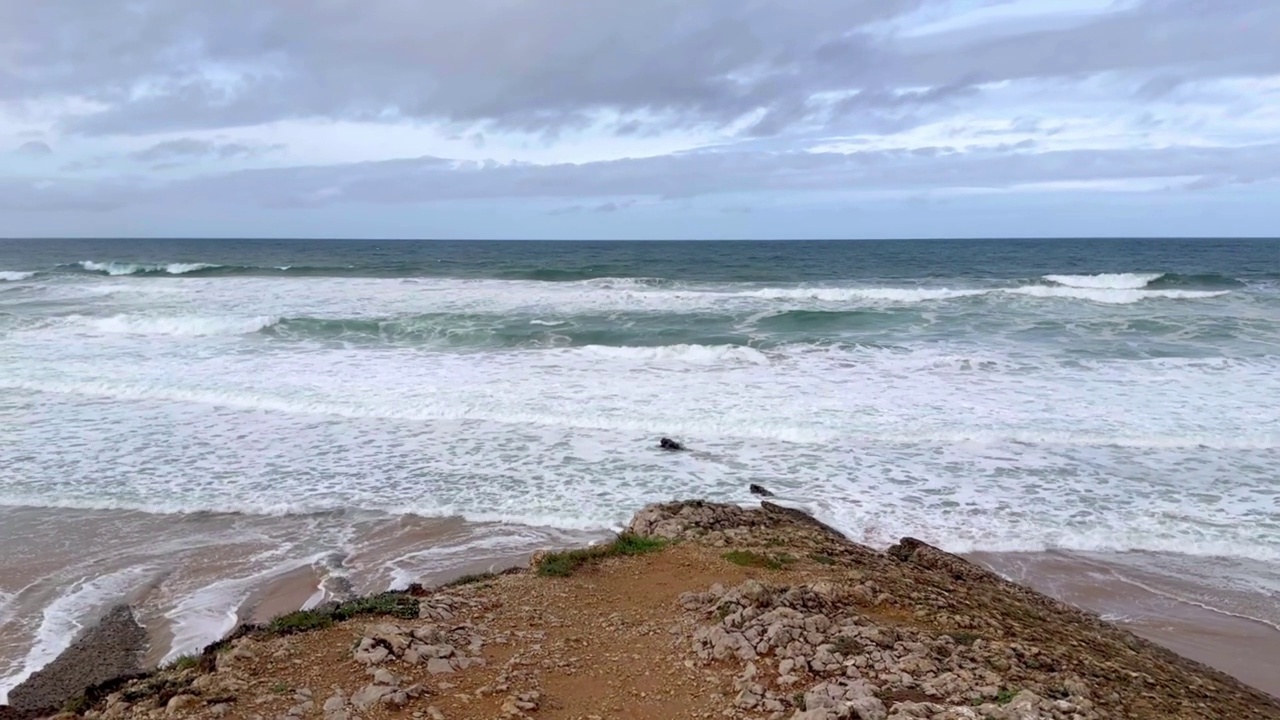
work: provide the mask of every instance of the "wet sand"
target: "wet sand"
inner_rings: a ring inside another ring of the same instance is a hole
[[[150,643],[144,662],[151,664],[200,647],[245,621],[259,621],[331,598],[376,592],[417,582],[436,583],[467,573],[507,567],[523,562],[535,549],[574,546],[599,538],[601,533],[569,533],[508,525],[466,523],[456,519],[346,515],[278,518],[216,515],[166,517],[138,513],[0,508],[0,626],[0,691],[8,691],[22,674],[52,660],[91,618],[120,602],[133,604]],[[1086,557],[1059,553],[974,554],[970,558],[1015,581],[1094,612],[1190,658],[1219,669],[1278,697],[1280,690],[1280,631],[1263,622],[1220,612],[1194,599],[1221,595],[1221,589],[1180,581],[1177,573],[1145,570],[1127,558]],[[1225,599],[1245,609],[1271,599],[1245,594]],[[1202,559],[1199,566],[1211,569],[1216,560]]]
[[[1260,620],[1229,614],[1177,596],[1192,598],[1205,591],[1202,587],[1177,588],[1178,579],[1166,574],[1156,575],[1122,563],[1059,553],[971,554],[969,558],[1012,580],[1069,603],[1094,612],[1140,636],[1171,649],[1184,656],[1227,673],[1274,696],[1280,697],[1280,629]],[[1203,563],[1210,564],[1216,561],[1204,558]]]

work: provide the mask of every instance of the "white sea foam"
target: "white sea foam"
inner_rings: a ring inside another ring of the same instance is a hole
[[[1164,273],[1105,273],[1094,275],[1046,275],[1043,279],[1056,284],[1076,288],[1105,289],[1141,289],[1164,276]]]
[[[1065,286],[1061,287],[1033,285],[1010,289],[1005,292],[1037,298],[1061,298],[1083,300],[1099,303],[1112,304],[1130,304],[1157,299],[1178,300],[1200,300],[1219,297],[1230,294],[1230,291],[1157,290]]]
[[[0,281],[13,282],[26,280],[35,276],[37,273],[33,271],[0,271]]]
[[[597,356],[605,359],[645,363],[652,362],[689,364],[696,365],[718,365],[722,363],[743,363],[759,365],[766,365],[770,363],[770,359],[765,353],[749,347],[729,345],[700,345],[680,344],[653,347],[603,346],[587,346],[568,351],[573,354],[583,354]]]
[[[162,664],[198,650],[223,637],[245,619],[239,616],[238,611],[255,587],[267,580],[300,568],[315,564],[323,560],[324,554],[310,557],[291,559],[271,565],[264,570],[246,575],[219,580],[196,590],[177,601],[165,615],[171,622],[172,638],[169,651],[162,660]]]
[[[270,316],[262,316],[238,318],[234,317],[161,316],[116,315],[102,318],[79,318],[85,327],[101,333],[118,334],[186,336],[191,337],[218,335],[237,335],[256,332],[276,324],[280,319]]]
[[[178,275],[221,266],[205,263],[180,263],[150,264],[115,262],[82,261],[78,265],[83,269],[90,272],[102,273],[113,276],[120,276],[144,273],[164,273],[172,275]]]
[[[8,692],[53,660],[74,641],[78,634],[93,617],[111,603],[121,600],[132,590],[144,584],[155,571],[148,567],[129,567],[105,575],[84,578],[68,587],[65,592],[44,608],[32,645],[23,662],[22,669],[16,674],[0,680],[0,704],[6,701]]]
[[[988,294],[992,290],[982,289],[911,288],[874,287],[852,288],[838,288],[767,288],[736,293],[744,297],[778,300],[804,301],[809,300],[831,303],[841,303],[865,301],[878,302],[911,303],[935,301],[978,296]]]

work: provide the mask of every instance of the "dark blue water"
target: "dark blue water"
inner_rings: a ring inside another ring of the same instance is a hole
[[[465,277],[569,281],[603,277],[640,277],[727,282],[820,282],[847,279],[1031,279],[1046,274],[1090,274],[1124,272],[1159,272],[1213,282],[1215,277],[1249,279],[1280,277],[1280,240],[1232,239],[1166,239],[946,240],[731,242],[589,242],[266,240],[94,240],[0,240],[0,271],[77,271],[79,261],[157,268],[176,263],[217,265],[192,272],[198,275],[239,274],[278,274],[395,277]]]

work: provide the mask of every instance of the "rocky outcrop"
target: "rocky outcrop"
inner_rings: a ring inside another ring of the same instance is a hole
[[[768,503],[756,508],[686,501],[649,506],[636,514],[625,537],[569,572],[546,576],[533,572],[486,576],[456,587],[411,590],[401,596],[360,600],[319,617],[303,613],[211,647],[194,667],[171,668],[99,693],[85,705],[92,720],[215,718],[316,718],[350,720],[392,717],[469,719],[558,717],[591,718],[779,720],[1206,720],[1280,720],[1280,703],[1237,681],[1148,644],[1088,613],[1063,605],[917,540],[905,539],[885,553],[858,545],[800,511]],[[572,553],[545,552],[535,566]]]

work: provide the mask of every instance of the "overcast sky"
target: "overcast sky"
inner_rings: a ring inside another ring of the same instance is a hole
[[[0,236],[502,237],[597,238],[1280,235],[1280,0],[219,0],[0,0]]]

